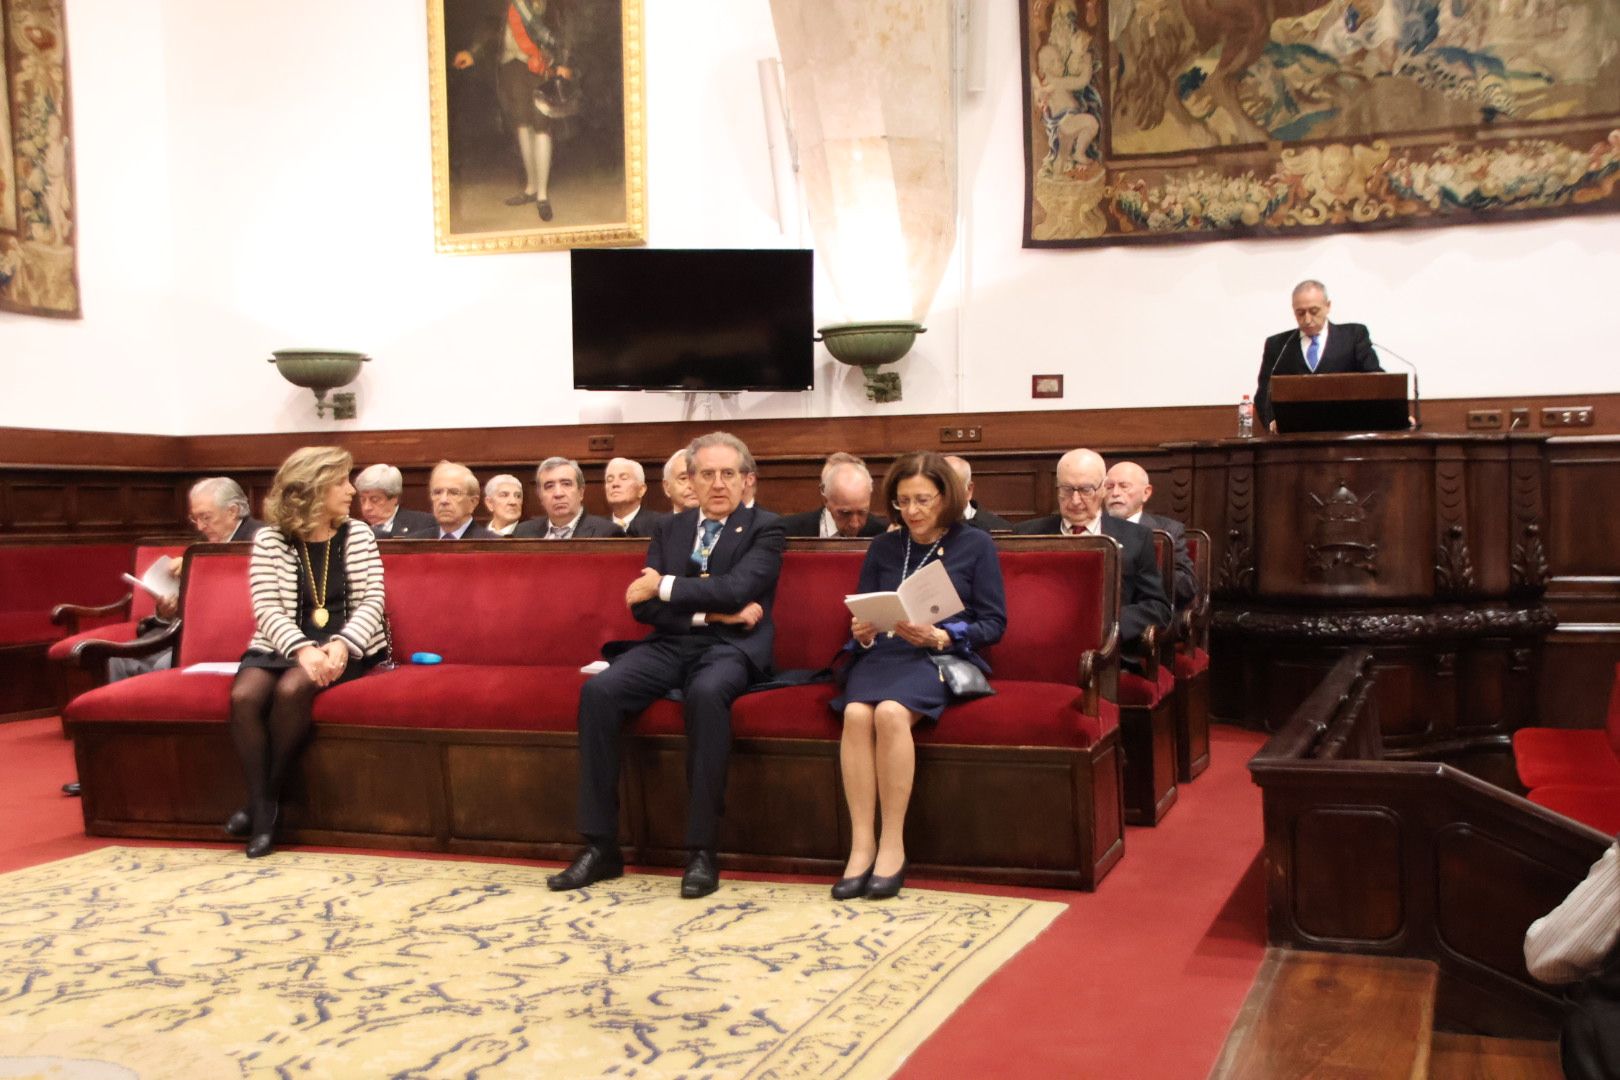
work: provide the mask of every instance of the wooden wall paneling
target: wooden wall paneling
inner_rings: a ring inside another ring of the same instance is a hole
[[[1551,726],[1601,727],[1620,652],[1620,532],[1615,525],[1615,507],[1620,505],[1620,440],[1612,437],[1573,437],[1548,440],[1546,551],[1549,570],[1547,601],[1561,621],[1547,642],[1538,706],[1542,722]]]
[[[85,528],[100,529],[114,528],[131,522],[127,485],[81,482],[74,486],[76,498],[75,503],[74,525]]]
[[[12,516],[10,526],[18,530],[67,530],[73,525],[74,505],[74,492],[71,485],[49,483],[37,478],[37,474],[31,478],[17,480],[10,485],[9,508]]]

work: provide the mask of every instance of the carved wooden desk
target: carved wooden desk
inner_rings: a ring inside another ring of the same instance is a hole
[[[1184,445],[1192,460],[1191,521],[1213,537],[1212,715],[1275,731],[1350,643],[1373,648],[1386,752],[1393,756],[1451,756],[1506,749],[1512,730],[1534,718],[1542,643],[1557,621],[1541,600],[1547,580],[1545,435],[1479,435],[1402,433],[1347,435],[1311,434]]]

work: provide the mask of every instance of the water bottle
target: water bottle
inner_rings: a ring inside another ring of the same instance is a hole
[[[1253,434],[1253,428],[1254,406],[1250,395],[1244,394],[1238,406],[1237,414],[1238,418],[1238,438],[1251,438]]]

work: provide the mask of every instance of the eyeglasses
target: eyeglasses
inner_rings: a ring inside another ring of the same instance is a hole
[[[215,522],[221,519],[224,515],[214,512],[205,512],[205,513],[189,515],[188,519],[190,523],[199,528],[202,528]]]
[[[1069,501],[1078,496],[1089,499],[1093,497],[1101,490],[1098,484],[1089,484],[1076,486],[1060,484],[1055,488],[1060,501]]]
[[[732,468],[718,469],[700,469],[696,474],[697,480],[704,484],[711,484],[718,478],[728,485],[737,481],[741,475],[740,471]]]
[[[934,495],[932,496],[902,497],[891,502],[891,506],[897,511],[902,512],[914,507],[920,511],[926,511],[939,501],[940,496]]]

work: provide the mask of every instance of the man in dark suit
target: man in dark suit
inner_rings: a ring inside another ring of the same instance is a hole
[[[1307,280],[1296,286],[1291,297],[1297,329],[1276,334],[1266,338],[1254,401],[1257,419],[1269,430],[1276,431],[1270,396],[1270,380],[1273,375],[1299,375],[1383,371],[1373,350],[1369,332],[1364,325],[1330,323],[1328,317],[1332,304],[1321,281]]]
[[[844,452],[835,452],[826,459],[821,474],[820,492],[823,500],[823,508],[783,517],[784,529],[788,537],[819,537],[868,538],[884,532],[888,526],[887,518],[869,512],[874,484],[865,463],[859,458]]]
[[[947,455],[946,460],[961,479],[968,498],[968,507],[964,515],[964,520],[967,524],[988,532],[1007,532],[1013,529],[1012,524],[994,513],[981,507],[973,497],[974,487],[970,462],[958,455]]]
[[[360,518],[368,524],[379,539],[427,538],[431,534],[436,535],[433,515],[425,512],[399,508],[403,484],[401,470],[391,465],[379,462],[362,470],[354,479]]]
[[[1017,534],[1107,535],[1122,545],[1122,590],[1119,620],[1122,648],[1137,651],[1142,633],[1150,626],[1167,627],[1172,614],[1158,570],[1149,529],[1103,514],[1106,468],[1104,460],[1090,449],[1071,450],[1060,459],[1056,471],[1059,514],[1044,516],[1020,523],[1013,530]]]
[[[441,460],[430,474],[430,498],[433,509],[434,527],[412,538],[419,539],[460,540],[465,539],[499,539],[496,534],[472,519],[480,496],[480,487],[475,475],[463,465]]]
[[[548,539],[578,539],[624,536],[622,530],[608,519],[585,513],[583,505],[584,474],[577,461],[555,455],[541,462],[536,471],[536,486],[544,516],[520,523],[512,532],[511,536]]]
[[[689,855],[681,885],[683,898],[700,898],[719,887],[715,851],[723,806],[730,746],[730,706],[736,697],[770,670],[774,632],[771,610],[785,544],[780,517],[743,506],[744,478],[756,468],[746,445],[728,433],[716,432],[693,441],[691,462],[701,506],[660,521],[650,541],[645,570],[628,586],[626,601],[637,620],[654,628],[644,640],[604,647],[612,665],[584,683],[579,700],[579,821],[587,846],[566,870],[547,879],[552,890],[576,889],[623,873],[623,860],[617,846],[620,739],[624,725],[673,688],[683,689],[689,795],[686,839]]]
[[[608,462],[603,473],[604,495],[613,524],[627,536],[650,537],[657,520],[668,515],[645,507],[644,501],[647,490],[644,468],[640,463],[627,458],[615,457]]]
[[[1196,572],[1186,544],[1184,525],[1175,519],[1146,512],[1144,508],[1153,491],[1148,473],[1135,462],[1118,462],[1107,471],[1105,482],[1105,510],[1111,517],[1141,525],[1151,530],[1163,530],[1172,537],[1176,566],[1174,592],[1174,606],[1179,609],[1191,601],[1196,593]]]

